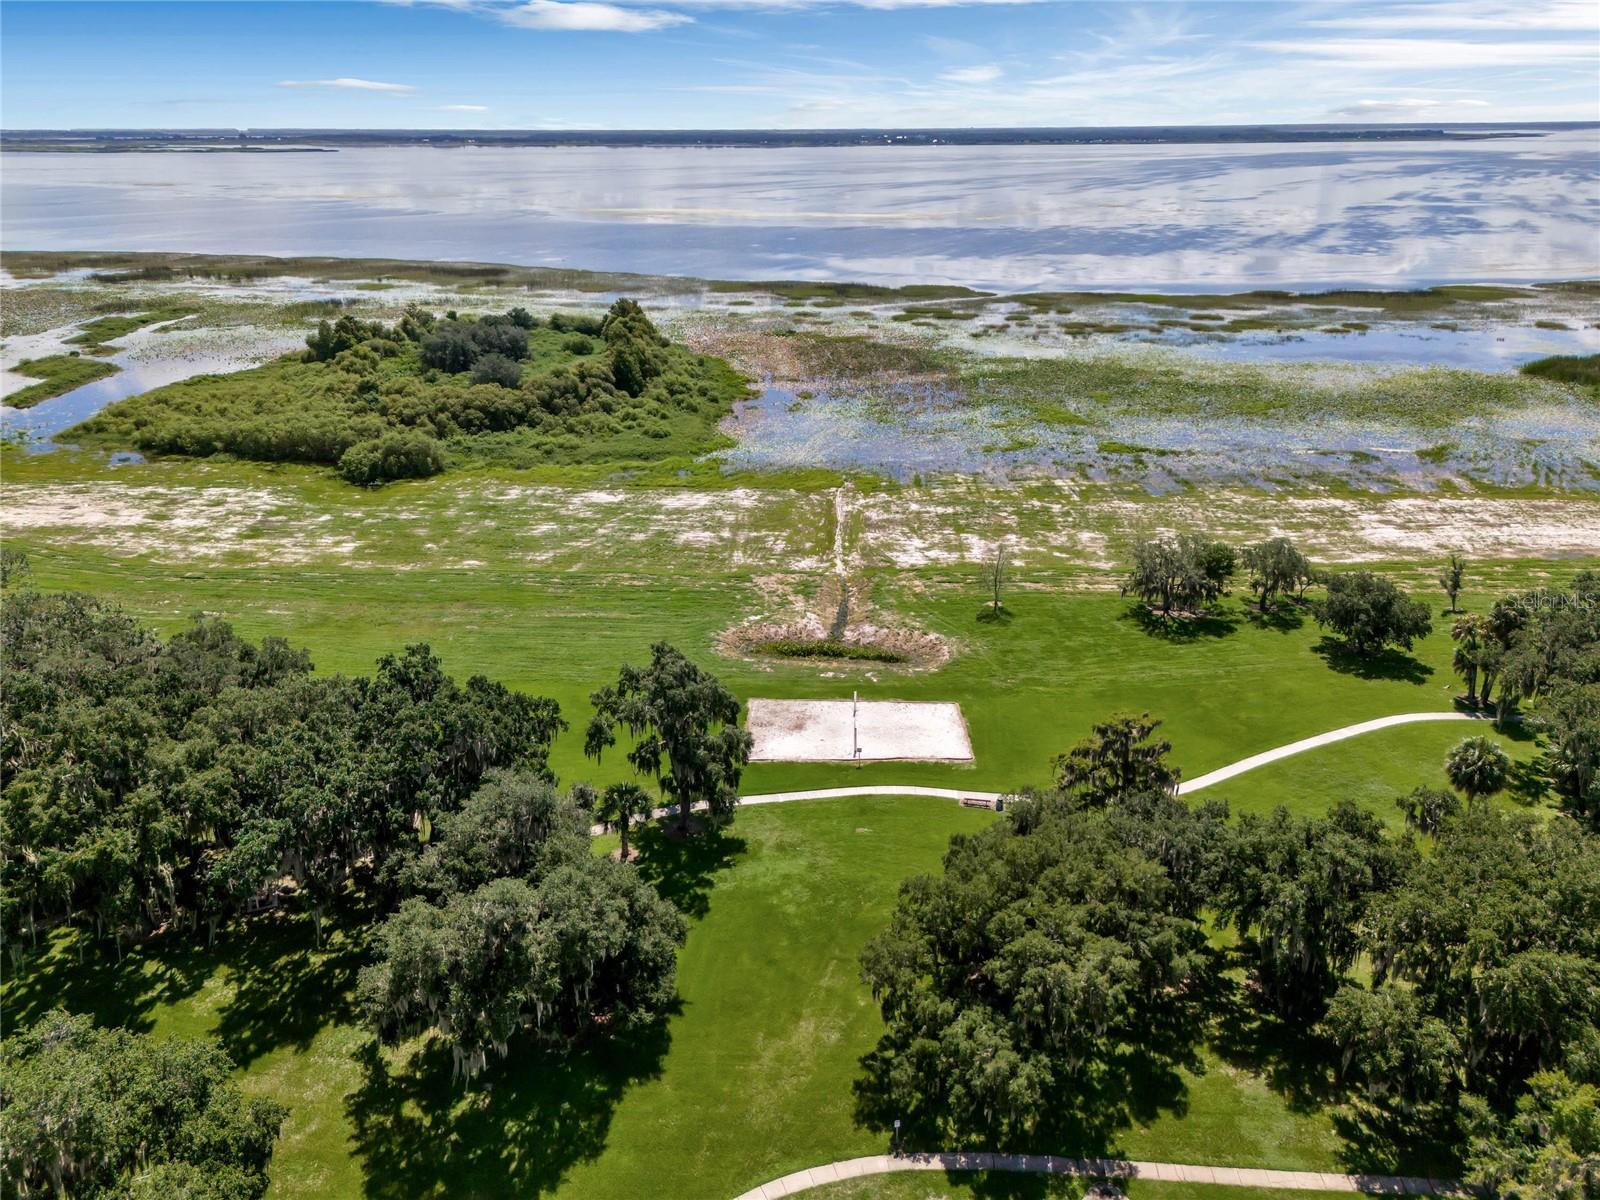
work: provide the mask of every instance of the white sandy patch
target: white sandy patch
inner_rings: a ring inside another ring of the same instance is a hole
[[[0,397],[7,397],[41,380],[16,370],[17,366],[23,362],[65,354],[76,348],[67,346],[66,340],[78,332],[79,326],[74,324],[42,333],[7,337],[0,347]]]
[[[1239,544],[1286,535],[1319,561],[1352,563],[1435,556],[1453,551],[1484,559],[1600,554],[1600,500],[1584,496],[1538,499],[1444,496],[1382,498],[1270,497],[1218,490],[1203,497],[1086,497],[1077,489],[1037,481],[1029,491],[980,486],[970,481],[864,497],[860,504],[864,530],[852,557],[863,565],[897,568],[976,566],[992,561],[996,542],[1004,537],[1009,564],[1027,568],[1114,569],[1126,560],[1128,548],[1137,539],[1191,531]]]
[[[974,759],[969,736],[959,704],[952,702],[751,699],[748,708],[747,727],[754,739],[752,761],[928,761],[969,762]]]

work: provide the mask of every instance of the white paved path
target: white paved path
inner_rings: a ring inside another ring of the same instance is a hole
[[[1490,714],[1433,711],[1392,715],[1350,725],[1253,755],[1179,784],[1178,794],[1189,794],[1264,765],[1316,748],[1382,729],[1413,723],[1444,721],[1492,721]],[[903,797],[916,796],[978,802],[992,806],[1008,793],[909,785],[862,785],[746,795],[739,800],[745,806],[861,796]],[[676,808],[664,808],[653,810],[652,817],[659,818],[676,813]],[[596,835],[606,832],[606,827],[597,824],[592,831]]]
[[[1245,758],[1211,772],[1180,783],[1178,791],[1182,794],[1202,789],[1258,767],[1308,750],[1386,728],[1412,723],[1442,721],[1479,721],[1492,719],[1490,714],[1472,714],[1452,711],[1398,714],[1354,724],[1295,742]]]
[[[1258,1188],[1401,1195],[1462,1195],[1459,1184],[1429,1178],[1339,1174],[1159,1163],[1108,1159],[1079,1159],[1053,1156],[955,1152],[861,1157],[805,1169],[761,1185],[742,1194],[736,1200],[779,1200],[832,1182],[901,1171],[983,1170],[1069,1175],[1092,1178],[1142,1179]]]
[[[1040,1155],[1013,1155],[983,1152],[948,1152],[861,1157],[801,1170],[751,1189],[735,1200],[779,1200],[831,1182],[902,1171],[988,1170],[1069,1175],[1091,1178],[1132,1178],[1258,1188],[1401,1195],[1462,1195],[1460,1184],[1428,1178],[1305,1172],[1103,1159],[1081,1159]],[[1421,722],[1487,720],[1488,716],[1455,712],[1428,712],[1392,715],[1346,726],[1248,757],[1180,784],[1179,793],[1195,792],[1266,764],[1315,748],[1390,727]],[[1004,793],[908,785],[868,785],[747,795],[740,799],[744,806],[860,796],[917,796],[994,804]],[[676,810],[660,808],[655,815],[664,816]]]

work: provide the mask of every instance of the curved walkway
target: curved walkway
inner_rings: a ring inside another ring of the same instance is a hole
[[[1189,794],[1262,766],[1306,751],[1379,730],[1407,724],[1443,721],[1492,721],[1492,714],[1435,711],[1392,715],[1346,726],[1250,756],[1190,780],[1180,781],[1178,794]],[[992,807],[1009,793],[912,785],[861,785],[745,795],[739,799],[742,806],[775,804],[795,801],[870,796],[895,797],[916,796],[965,801]],[[654,819],[677,812],[675,807],[661,807],[651,812]],[[606,826],[596,824],[591,831],[597,835],[606,831]]]
[[[1430,1178],[1273,1170],[1105,1159],[1083,1159],[1038,1155],[1015,1155],[980,1152],[945,1152],[861,1157],[802,1170],[765,1183],[742,1194],[735,1200],[777,1200],[837,1181],[904,1171],[986,1170],[1121,1179],[1131,1178],[1255,1188],[1397,1195],[1463,1195],[1460,1184]],[[1353,724],[1254,755],[1179,784],[1179,794],[1201,790],[1256,768],[1319,747],[1394,726],[1423,722],[1491,719],[1487,715],[1452,712],[1425,712],[1393,715]],[[1004,793],[919,786],[868,785],[749,795],[741,798],[741,805],[755,805],[856,796],[921,796],[994,804]]]
[[[1451,711],[1398,714],[1346,726],[1251,756],[1190,780],[1181,782],[1178,789],[1180,794],[1197,791],[1272,762],[1312,749],[1385,728],[1412,723],[1442,721],[1475,721],[1492,720],[1492,715]]]
[[[1258,1188],[1400,1195],[1462,1195],[1459,1183],[1416,1177],[1357,1175],[1158,1163],[1108,1159],[1080,1159],[1050,1156],[957,1152],[871,1156],[836,1162],[798,1171],[748,1190],[735,1200],[777,1200],[837,1181],[903,1171],[984,1170],[1077,1176],[1087,1178],[1141,1179]]]

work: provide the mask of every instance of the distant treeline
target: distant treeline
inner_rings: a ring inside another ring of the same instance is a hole
[[[1448,140],[1537,135],[1556,130],[1590,127],[1584,121],[1506,124],[1477,123],[1413,127],[1346,125],[1277,125],[765,130],[340,130],[317,129],[235,130],[29,130],[0,133],[0,149],[137,151],[182,148],[269,148],[287,146],[346,147],[396,146],[607,147],[808,147],[878,145],[1016,145],[1269,143],[1362,140]]]

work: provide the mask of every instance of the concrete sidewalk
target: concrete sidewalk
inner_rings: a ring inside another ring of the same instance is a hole
[[[1189,780],[1181,781],[1177,790],[1180,795],[1195,792],[1259,767],[1315,748],[1383,729],[1413,723],[1445,721],[1493,721],[1491,714],[1434,711],[1391,715],[1346,726],[1253,755]],[[796,801],[868,796],[897,797],[925,797],[941,799],[984,801],[992,806],[1008,793],[909,785],[864,785],[745,795],[739,799],[742,806],[776,804]],[[676,813],[676,808],[662,807],[652,811],[651,818],[660,819]],[[606,827],[597,824],[591,831],[596,835],[606,832]]]
[[[1091,1178],[1134,1179],[1271,1189],[1287,1189],[1389,1195],[1455,1196],[1466,1194],[1458,1183],[1431,1178],[1343,1174],[1144,1162],[1113,1159],[1092,1159],[979,1152],[947,1152],[872,1156],[840,1161],[798,1171],[761,1185],[740,1195],[736,1200],[780,1200],[835,1181],[906,1171],[994,1171],[1052,1174]]]

